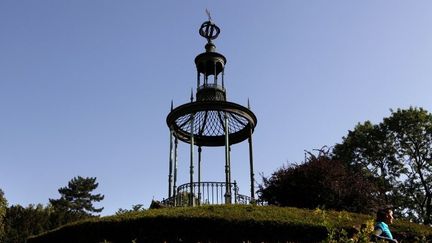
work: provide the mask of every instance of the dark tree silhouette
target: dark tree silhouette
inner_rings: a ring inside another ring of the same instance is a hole
[[[104,199],[104,195],[98,194],[92,194],[92,191],[96,189],[98,185],[95,177],[90,177],[84,178],[79,176],[75,177],[69,182],[67,187],[63,187],[58,190],[61,195],[60,199],[49,199],[50,203],[56,211],[65,212],[72,215],[81,216],[96,216],[92,213],[100,213],[104,208],[95,208],[93,204],[94,202],[98,202]]]
[[[390,117],[384,119],[377,126],[368,121],[358,125],[343,138],[343,142],[335,146],[334,153],[336,157],[342,160],[350,166],[363,168],[379,179],[383,189],[382,193],[387,201],[397,207],[396,213],[415,221],[427,224],[432,224],[432,114],[421,108],[412,108],[393,111]]]
[[[5,220],[7,208],[8,204],[6,199],[4,195],[4,193],[0,188],[0,242],[4,242],[3,241],[5,234]]]
[[[25,242],[29,236],[39,234],[53,228],[57,227],[59,225],[52,225],[50,219],[52,211],[40,204],[36,205],[31,204],[26,207],[22,207],[21,205],[14,205],[8,208],[5,219],[5,236],[1,242],[8,243]]]
[[[341,161],[333,159],[327,152],[321,150],[317,157],[309,152],[309,156],[304,164],[296,164],[281,168],[272,174],[269,178],[263,177],[263,183],[259,188],[259,193],[260,199],[267,202],[271,205],[288,206],[313,209],[319,207],[328,209],[345,210],[355,212],[368,212],[376,206],[377,202],[374,194],[376,190],[376,186],[368,179],[366,175],[360,171],[355,173],[349,170]]]

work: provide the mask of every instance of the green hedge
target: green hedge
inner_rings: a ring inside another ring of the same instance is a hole
[[[264,206],[240,206],[204,206],[192,208],[176,208],[154,209],[140,212],[128,213],[118,216],[113,216],[79,222],[61,227],[57,229],[28,239],[29,243],[71,242],[75,243],[84,242],[94,243],[101,242],[176,242],[180,241],[187,242],[239,242],[243,241],[262,242],[319,242],[325,240],[331,234],[340,237],[334,232],[346,231],[349,238],[359,230],[361,225],[372,221],[372,217],[344,212],[337,212],[317,210],[310,210]],[[424,236],[430,238],[432,230],[426,227],[408,223],[395,225],[395,235],[407,238],[418,236]]]

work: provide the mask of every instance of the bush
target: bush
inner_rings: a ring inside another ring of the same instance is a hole
[[[339,210],[343,210],[360,213],[369,213],[371,209],[376,208],[377,202],[375,197],[377,190],[375,185],[360,171],[353,172],[342,162],[332,158],[323,151],[317,156],[311,154],[305,163],[281,168],[272,174],[270,178],[263,177],[263,185],[260,185],[259,194],[260,200],[265,201],[272,205],[293,207],[313,209],[318,207],[328,209]]]

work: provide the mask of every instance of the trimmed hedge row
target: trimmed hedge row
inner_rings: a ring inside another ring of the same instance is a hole
[[[148,210],[141,212],[127,213],[123,215],[106,217],[79,222],[63,226],[57,229],[28,239],[28,243],[46,243],[55,242],[70,243],[127,242],[233,242],[249,241],[256,242],[319,242],[325,240],[331,230],[344,228],[349,232],[354,232],[365,222],[372,218],[365,215],[352,214],[344,212],[330,212],[319,210],[309,210],[289,208],[282,208],[266,206],[237,206],[206,206],[191,208],[172,208]],[[421,233],[426,237],[432,236],[432,230],[425,227],[415,228],[410,225],[405,237]],[[400,225],[398,229],[402,229],[407,226]]]

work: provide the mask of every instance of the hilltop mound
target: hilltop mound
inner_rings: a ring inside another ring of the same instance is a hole
[[[319,209],[313,210],[267,206],[250,206],[230,205],[228,206],[203,206],[191,208],[172,208],[156,209],[127,213],[120,215],[82,221],[67,225],[43,234],[29,238],[27,242],[32,243],[38,243],[61,242],[66,243],[87,242],[91,243],[102,242],[202,242],[236,242],[247,241],[272,242],[277,241],[288,242],[320,242],[326,239],[368,238],[373,222],[373,216],[345,212],[325,211]],[[432,228],[403,221],[397,221],[392,227],[395,236],[409,241],[426,240],[432,239]]]

